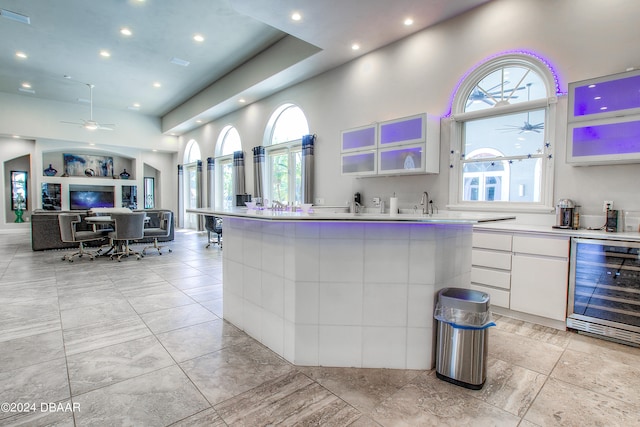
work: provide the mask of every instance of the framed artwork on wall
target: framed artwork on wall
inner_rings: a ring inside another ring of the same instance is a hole
[[[64,168],[64,172],[69,176],[80,176],[113,177],[113,157],[107,156],[90,155],[82,154],[63,154]]]
[[[25,171],[11,171],[11,208],[14,212],[19,209],[22,210],[26,210],[27,208],[28,195],[27,190],[27,181],[28,173]]]

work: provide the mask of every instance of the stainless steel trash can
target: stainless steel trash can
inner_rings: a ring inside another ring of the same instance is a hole
[[[471,389],[478,390],[482,388],[486,379],[486,364],[488,345],[488,327],[496,325],[491,321],[490,298],[487,293],[463,288],[446,288],[439,291],[434,316],[437,320],[436,373],[437,377],[448,382]]]

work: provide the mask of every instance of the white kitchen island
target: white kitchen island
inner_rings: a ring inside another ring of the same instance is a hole
[[[434,302],[439,290],[446,287],[470,287],[472,228],[475,223],[514,218],[500,215],[466,214],[409,215],[287,212],[238,208],[227,210],[200,208],[186,212],[224,217],[223,286],[223,306],[224,318],[295,365],[377,368],[432,369],[434,362]]]

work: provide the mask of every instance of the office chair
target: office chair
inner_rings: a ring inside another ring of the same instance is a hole
[[[213,216],[205,215],[205,228],[208,234],[208,243],[205,248],[209,248],[212,243],[217,243],[220,248],[222,248],[221,235],[222,237],[222,218]],[[211,233],[217,234],[217,242],[211,242]]]
[[[160,227],[152,227],[144,229],[144,238],[153,237],[154,241],[154,245],[147,246],[142,250],[142,254],[146,256],[146,249],[151,248],[158,250],[159,255],[162,255],[161,249],[165,247],[164,245],[160,246],[158,244],[158,237],[168,237],[170,233],[171,228],[172,214],[171,212],[161,212]],[[167,251],[172,252],[171,247]]]
[[[122,257],[128,257],[135,254],[137,261],[144,255],[131,249],[129,245],[130,241],[144,238],[144,224],[146,216],[146,212],[133,212],[131,213],[112,213],[111,217],[114,221],[114,231],[109,234],[109,238],[115,242],[119,242],[120,247],[118,251],[109,255],[112,260],[115,256],[120,262]]]
[[[82,222],[79,214],[67,213],[60,213],[58,217],[61,239],[63,242],[70,243],[79,243],[79,250],[71,254],[67,254],[61,258],[73,263],[73,257],[77,256],[80,258],[85,255],[89,256],[92,261],[95,255],[92,253],[84,251],[84,242],[102,240],[104,237],[103,233],[99,231],[89,231],[77,230],[77,226]]]

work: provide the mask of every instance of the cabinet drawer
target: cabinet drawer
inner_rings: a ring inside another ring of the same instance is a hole
[[[513,238],[513,253],[519,253],[530,254],[557,257],[568,258],[569,254],[569,239],[566,237],[559,238],[547,237],[534,237],[530,236],[514,235]]]
[[[512,238],[511,234],[490,233],[474,231],[472,235],[472,246],[476,248],[494,249],[497,250],[511,251],[512,245]]]
[[[471,282],[478,284],[482,284],[505,289],[510,289],[511,276],[510,272],[476,267],[472,267],[471,272]]]
[[[471,289],[480,291],[486,293],[490,295],[490,306],[497,306],[507,308],[509,308],[509,304],[510,292],[505,290],[498,289],[481,286],[475,284],[471,284],[470,287]]]
[[[511,266],[511,252],[499,252],[477,249],[473,248],[472,251],[472,265],[476,266],[493,268],[506,270],[510,270]]]

